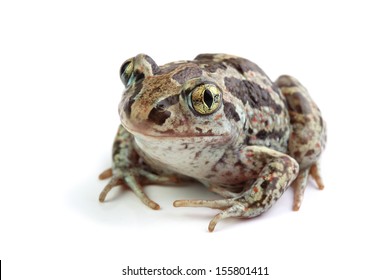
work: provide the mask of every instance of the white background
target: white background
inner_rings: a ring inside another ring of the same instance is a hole
[[[266,279],[389,279],[389,155],[389,107],[390,21],[386,1],[325,1],[321,3],[312,1],[145,1],[2,1],[0,5],[0,120],[1,124],[0,151],[0,255],[3,279],[152,279],[148,277],[121,276],[122,268],[145,266],[149,268],[176,267],[214,269],[218,266],[267,266],[270,275]],[[217,198],[201,186],[164,187],[150,186],[145,191],[163,208],[159,211],[153,211],[144,206],[130,191],[118,188],[111,192],[106,203],[98,203],[98,196],[105,183],[97,180],[99,172],[110,166],[111,145],[119,122],[117,107],[122,91],[118,70],[124,60],[139,53],[147,53],[159,64],[182,59],[191,59],[202,52],[223,52],[243,56],[257,63],[274,79],[285,73],[296,76],[309,90],[321,109],[329,127],[327,148],[322,159],[322,172],[326,190],[318,191],[312,184],[308,188],[300,212],[292,212],[292,191],[288,191],[267,214],[251,220],[227,220],[218,224],[215,233],[207,233],[208,222],[218,211],[209,209],[174,208],[171,202],[177,199]],[[220,279],[210,273],[205,277],[187,277],[193,279]],[[241,279],[258,279],[258,276],[246,276]]]

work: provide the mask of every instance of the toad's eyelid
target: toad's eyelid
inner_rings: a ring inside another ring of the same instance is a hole
[[[214,85],[222,94],[221,88],[213,81],[208,80],[203,77],[200,77],[196,78],[188,80],[183,84],[181,92],[182,92],[183,96],[185,99],[188,98],[188,97],[193,90],[202,85]]]

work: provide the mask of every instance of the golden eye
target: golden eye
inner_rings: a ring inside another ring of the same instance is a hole
[[[134,59],[132,58],[130,58],[123,63],[120,69],[120,76],[121,80],[125,86],[129,86],[133,80],[134,74],[133,76],[134,64]]]
[[[222,100],[221,93],[218,88],[214,85],[210,84],[205,84],[197,87],[192,91],[191,98],[192,108],[198,113],[202,115],[207,115],[212,113],[216,111],[220,106]]]

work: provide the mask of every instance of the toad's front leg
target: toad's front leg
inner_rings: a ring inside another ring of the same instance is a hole
[[[246,191],[233,198],[217,200],[179,200],[174,202],[174,206],[179,207],[206,207],[223,210],[212,219],[209,225],[209,231],[212,232],[219,221],[226,218],[232,217],[249,218],[257,216],[269,209],[279,198],[296,177],[299,170],[299,165],[295,160],[287,155],[270,149],[265,147],[252,146],[248,146],[242,150],[240,161],[248,168],[254,170],[260,166],[262,167],[257,178],[250,188]]]
[[[149,184],[169,184],[178,182],[179,178],[172,175],[162,175],[153,173],[148,167],[140,158],[133,145],[133,136],[120,124],[113,147],[113,163],[112,168],[109,169],[100,174],[99,178],[103,180],[111,177],[109,182],[102,191],[99,197],[99,202],[104,202],[105,199],[110,190],[116,186],[123,185],[129,187],[144,204],[153,209],[156,210],[160,209],[160,206],[146,195],[143,190],[143,186]]]

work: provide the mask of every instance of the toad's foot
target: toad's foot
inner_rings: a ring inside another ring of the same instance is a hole
[[[152,209],[156,210],[161,209],[159,205],[148,197],[144,192],[141,184],[165,184],[174,183],[178,181],[177,177],[171,176],[163,176],[157,175],[145,170],[138,168],[124,169],[118,168],[114,170],[110,169],[106,170],[100,174],[99,179],[103,180],[111,177],[110,181],[105,187],[100,194],[99,199],[100,202],[104,202],[105,199],[110,190],[117,186],[123,185],[129,187],[144,204]]]
[[[294,197],[293,210],[297,212],[300,208],[302,204],[303,199],[305,190],[307,185],[307,181],[309,174],[310,174],[315,181],[317,185],[319,190],[323,190],[324,189],[324,185],[321,178],[320,173],[319,175],[318,163],[315,163],[309,168],[299,172],[298,176],[297,177],[292,184],[292,188],[294,189]]]
[[[244,217],[248,209],[244,204],[235,199],[224,199],[220,200],[178,200],[174,202],[174,207],[206,207],[223,210],[223,211],[216,215],[210,222],[208,228],[209,232],[213,232],[216,225],[220,220],[225,219],[231,217]]]

